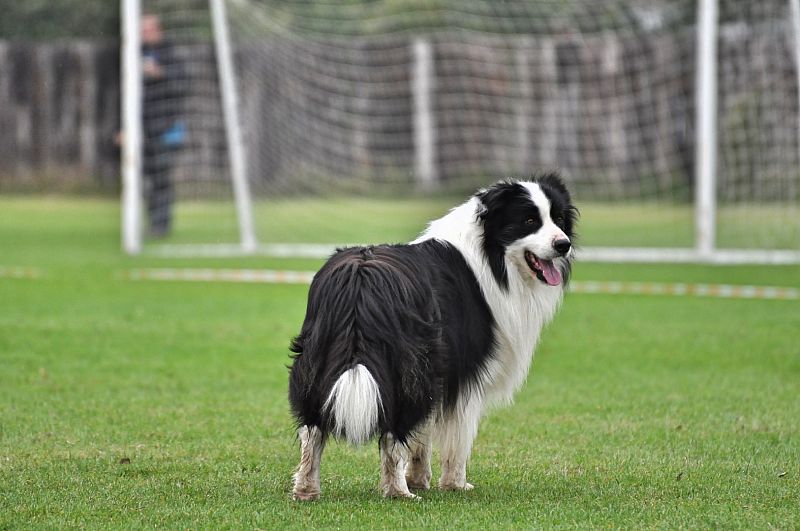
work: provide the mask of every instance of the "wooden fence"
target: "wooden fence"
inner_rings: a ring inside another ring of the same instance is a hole
[[[71,40],[51,43],[27,43],[0,41],[0,190],[25,188],[38,189],[46,187],[56,189],[115,188],[118,177],[118,151],[114,143],[114,136],[119,127],[119,48],[116,42],[83,41]]]

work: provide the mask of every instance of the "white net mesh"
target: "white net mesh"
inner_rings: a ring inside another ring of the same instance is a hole
[[[229,0],[226,4],[233,49],[248,176],[256,205],[257,237],[263,242],[315,242],[400,241],[409,238],[466,192],[504,176],[526,176],[550,169],[562,171],[583,211],[583,245],[691,247],[694,243],[694,215],[696,2],[687,0],[464,0],[329,2]],[[718,246],[800,249],[797,56],[788,0],[720,0],[719,91]],[[164,28],[183,64],[180,70],[186,90],[180,95],[188,137],[170,170],[177,186],[177,212],[187,212],[186,234],[179,218],[174,241],[218,241],[236,233],[231,200],[230,179],[207,4],[200,0],[147,0],[145,8],[162,14]]]
[[[774,0],[751,2],[744,0],[723,0],[720,5],[722,23],[720,27],[719,52],[719,151],[718,194],[719,207],[717,245],[721,247],[767,247],[800,249],[800,169],[798,158],[800,151],[800,124],[798,104],[798,50],[794,16],[790,8],[792,1]]]
[[[143,110],[143,187],[146,216],[145,230],[150,238],[204,243],[236,240],[238,236],[220,95],[208,3],[204,1],[143,0],[142,4]]]

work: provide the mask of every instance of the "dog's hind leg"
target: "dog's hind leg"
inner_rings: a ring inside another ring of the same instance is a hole
[[[458,404],[453,412],[446,416],[437,427],[437,437],[440,445],[442,473],[439,482],[439,488],[443,490],[471,490],[474,486],[466,481],[466,466],[470,455],[473,442],[476,435],[481,414],[482,403],[478,398],[467,399],[465,404]]]
[[[405,474],[407,484],[410,489],[429,489],[432,472],[431,474],[431,458],[432,450],[430,428],[429,423],[426,423],[409,443],[409,449],[410,459],[406,465]]]
[[[405,475],[405,467],[408,457],[408,447],[400,442],[396,441],[391,433],[386,433],[380,439],[381,471],[381,478],[380,487],[385,497],[418,498],[409,491]]]
[[[301,460],[294,477],[293,499],[301,501],[310,501],[319,498],[320,492],[320,464],[325,443],[325,439],[321,430],[316,426],[303,426],[297,431],[301,444]]]

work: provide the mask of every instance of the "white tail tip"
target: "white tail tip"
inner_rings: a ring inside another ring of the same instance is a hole
[[[334,424],[334,434],[338,436],[344,436],[350,443],[358,445],[366,443],[375,431],[382,408],[382,403],[377,383],[367,368],[363,364],[359,364],[345,372],[337,379],[322,409],[332,413]]]

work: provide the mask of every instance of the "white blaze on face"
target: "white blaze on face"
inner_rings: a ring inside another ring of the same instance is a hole
[[[566,235],[553,221],[550,216],[550,211],[551,205],[549,200],[538,184],[534,183],[526,182],[522,185],[528,189],[532,201],[538,208],[542,222],[542,227],[536,232],[528,236],[517,242],[540,258],[550,260],[556,257],[558,254],[553,247],[553,242],[562,239],[569,239]]]
[[[553,261],[559,257],[559,253],[554,249],[553,244],[556,240],[568,239],[566,235],[553,221],[550,216],[551,203],[537,183],[526,182],[521,184],[528,190],[531,200],[537,208],[543,225],[536,232],[518,240],[507,247],[506,254],[508,260],[516,266],[522,276],[528,278],[535,278],[538,271],[544,278],[547,284],[554,286],[562,283],[562,273]]]

